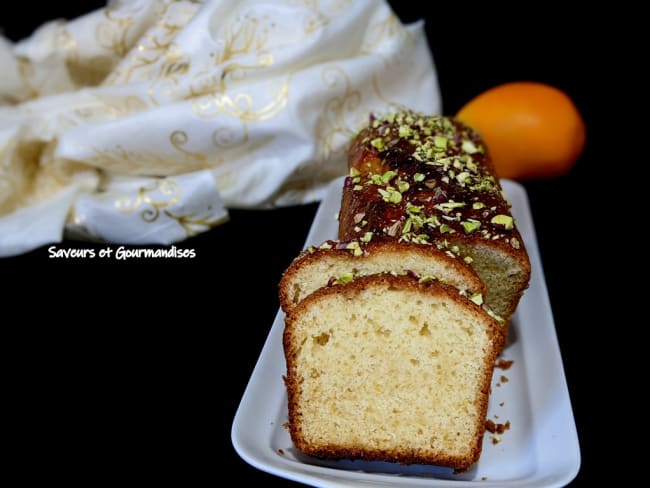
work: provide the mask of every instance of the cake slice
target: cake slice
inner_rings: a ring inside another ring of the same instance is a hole
[[[423,245],[406,242],[399,242],[395,239],[386,239],[376,238],[366,243],[355,240],[342,242],[334,241],[327,241],[318,247],[310,247],[299,255],[284,272],[279,283],[279,298],[281,307],[286,313],[297,305],[303,298],[319,288],[335,281],[345,281],[357,276],[386,272],[415,274],[419,277],[433,277],[457,288],[469,296],[484,296],[486,292],[485,286],[473,270],[451,252],[442,250],[430,245]]]
[[[504,340],[502,328],[487,312],[453,288],[434,280],[422,282],[410,276],[384,273],[364,276],[343,284],[322,287],[303,299],[287,313],[283,341],[287,370],[285,380],[288,396],[288,427],[294,445],[306,454],[322,458],[375,460],[412,464],[435,464],[465,471],[479,459],[484,434],[489,392],[494,362]]]

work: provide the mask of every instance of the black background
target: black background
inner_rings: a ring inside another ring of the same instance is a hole
[[[0,274],[8,313],[0,319],[5,354],[5,402],[12,428],[10,465],[17,467],[26,482],[37,475],[68,482],[177,480],[186,486],[206,477],[212,483],[232,474],[237,484],[298,486],[250,467],[235,453],[229,437],[233,417],[277,310],[277,282],[282,271],[301,248],[318,205],[310,205],[266,211],[232,210],[229,223],[180,244],[198,252],[194,260],[49,260],[45,248],[15,258],[0,260]],[[584,253],[599,254],[592,229],[602,229],[604,217],[598,203],[609,197],[603,177],[610,150],[607,123],[599,114],[608,113],[611,89],[603,77],[602,34],[578,14],[538,7],[528,12],[500,11],[491,5],[479,9],[462,4],[441,6],[436,2],[426,14],[412,2],[390,2],[405,23],[424,18],[441,88],[444,113],[450,115],[483,90],[507,81],[532,80],[553,84],[573,98],[587,124],[587,142],[584,153],[568,176],[525,183],[531,206],[581,445],[582,467],[572,486],[582,486],[607,474],[597,460],[603,443],[601,422],[594,410],[603,399],[594,395],[588,381],[604,367],[592,334],[598,323],[623,322],[602,304],[614,260],[600,259],[596,268]],[[6,37],[17,41],[51,18],[71,18],[104,5],[102,1],[50,2],[35,8],[29,3],[17,4],[14,13],[4,12],[0,22]],[[87,243],[65,242],[59,248],[90,247]],[[600,283],[597,287],[585,296],[585,287]]]

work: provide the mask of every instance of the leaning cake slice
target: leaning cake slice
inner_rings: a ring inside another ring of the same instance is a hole
[[[316,247],[310,246],[297,257],[285,270],[279,283],[279,298],[282,309],[287,312],[297,305],[303,298],[319,288],[329,283],[347,281],[354,277],[385,272],[400,274],[414,274],[421,278],[434,278],[457,288],[464,294],[480,302],[487,291],[476,273],[459,258],[449,251],[439,249],[434,246],[428,246],[388,239],[378,238],[365,242],[359,240],[343,241],[327,241]]]

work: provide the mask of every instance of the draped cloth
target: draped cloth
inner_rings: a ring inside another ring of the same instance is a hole
[[[211,0],[203,1],[132,0],[109,2],[106,7],[67,22],[60,20],[45,23],[28,38],[14,44],[0,36],[0,237],[0,256],[14,255],[70,237],[125,244],[171,244],[228,221],[228,208],[262,209],[320,201],[327,183],[346,173],[346,151],[352,138],[370,116],[409,108],[430,114],[440,113],[441,103],[435,68],[422,23],[402,24],[385,0]]]

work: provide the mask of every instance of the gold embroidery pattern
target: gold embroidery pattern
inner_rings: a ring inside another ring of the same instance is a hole
[[[160,215],[161,210],[171,206],[179,202],[181,198],[181,187],[177,182],[167,179],[163,180],[161,179],[139,188],[138,193],[135,199],[128,196],[124,196],[117,199],[114,204],[117,211],[123,214],[131,214],[137,211],[142,207],[146,205],[147,207],[142,209],[140,213],[141,219],[148,223],[156,221]]]
[[[248,122],[266,120],[275,116],[286,106],[288,100],[289,80],[282,81],[270,88],[271,101],[261,107],[257,106],[251,95],[244,93],[233,95],[226,93],[230,84],[244,80],[249,72],[271,67],[274,62],[272,53],[264,51],[268,38],[268,30],[263,21],[250,16],[244,16],[232,24],[224,27],[221,40],[223,44],[222,50],[214,54],[214,66],[224,66],[219,77],[214,75],[214,67],[209,66],[194,75],[190,84],[190,95],[193,99],[193,111],[198,117],[211,118],[224,113]],[[248,64],[233,61],[237,58],[245,57],[256,52],[255,63]]]
[[[248,128],[247,124],[243,123],[241,136],[239,136],[229,127],[221,127],[212,132],[212,141],[217,147],[226,149],[238,145],[242,145],[248,143]]]
[[[184,147],[189,142],[189,138],[188,134],[184,131],[180,130],[175,130],[170,136],[170,141],[173,147],[184,155],[197,161],[203,170],[208,167],[206,162],[207,158],[205,154],[198,152],[193,152]]]
[[[95,36],[99,45],[121,58],[125,56],[130,48],[130,43],[128,40],[130,36],[130,31],[133,25],[133,17],[118,17],[119,12],[116,3],[115,7],[109,6],[104,9],[104,15],[107,20],[98,24],[95,31]]]
[[[229,220],[228,215],[218,219],[214,216],[209,214],[201,216],[193,212],[186,215],[177,215],[167,210],[164,210],[164,214],[171,219],[175,220],[183,229],[187,237],[195,236]],[[208,207],[208,213],[213,209]]]
[[[185,131],[177,130],[170,135],[170,141],[173,147],[183,155],[186,159],[191,158],[203,169],[213,168],[221,165],[225,162],[225,158],[222,152],[216,153],[213,150],[209,155],[196,151],[192,151],[187,148],[189,142],[189,136]],[[226,150],[248,142],[248,130],[247,125],[243,122],[241,135],[229,127],[222,127],[215,129],[211,135],[211,140],[216,147]]]
[[[320,30],[324,28],[329,22],[329,18],[323,15],[319,12],[315,12],[304,17],[303,22],[303,31],[306,36],[311,35]]]
[[[100,120],[108,120],[121,118],[132,113],[143,111],[149,107],[141,98],[133,95],[123,96],[114,96],[97,93],[94,96],[100,103],[79,108],[76,109],[69,114],[59,116],[58,123],[65,127],[69,127],[80,124]]]
[[[206,99],[193,101],[193,111],[198,117],[209,118],[216,117],[218,114],[223,113],[240,119],[247,122],[258,122],[272,118],[284,109],[288,102],[289,92],[289,79],[277,82],[278,86],[271,91],[271,100],[264,106],[257,108],[254,100],[251,95],[244,93],[239,93],[232,97],[227,94],[216,94]]]
[[[374,73],[372,79],[372,86],[376,97],[388,106],[392,108],[395,112],[407,110],[409,108],[400,103],[389,100],[386,96],[383,95],[379,86],[379,82],[376,73]]]
[[[342,10],[348,7],[354,0],[335,0],[325,1],[321,3],[317,0],[287,0],[287,4],[291,6],[300,6],[305,7],[304,16],[302,22],[303,32],[305,36],[311,35],[327,26],[331,18],[340,15]]]
[[[158,78],[166,73],[178,71],[179,67],[161,67],[158,77],[151,76],[156,64],[165,56],[169,64],[176,63],[180,55],[176,48],[172,48],[173,42],[176,36],[194,16],[198,10],[198,6],[189,2],[179,1],[168,4],[158,23],[139,39],[139,43],[131,50],[126,58],[124,67],[113,72],[105,82],[110,85],[117,84],[126,84],[134,79],[143,80]],[[182,63],[190,63],[187,59]]]
[[[391,12],[385,19],[370,26],[369,27],[361,49],[361,54],[377,54],[378,49],[384,42],[395,39],[401,43],[408,35],[408,31],[401,27],[401,22],[397,16]]]
[[[254,18],[247,18],[246,21],[240,21],[231,26],[226,26],[220,40],[223,45],[221,50],[210,54],[213,58],[209,65],[194,74],[190,83],[190,97],[197,97],[225,92],[227,81],[240,81],[245,78],[246,72],[269,67],[273,65],[273,53],[262,51],[266,44],[268,37],[267,31],[260,28],[260,22]],[[255,64],[245,64],[234,62],[233,58],[246,56],[257,51]],[[218,77],[214,75],[215,67],[225,65]]]
[[[100,148],[93,146],[84,146],[93,153],[83,158],[87,163],[97,167],[128,175],[151,176],[167,176],[204,169],[205,165],[192,154],[184,151],[182,157],[172,158],[168,155],[158,154],[148,151],[134,151],[128,150],[121,145],[108,148]]]
[[[356,0],[286,0],[287,5],[302,6],[312,10],[325,10],[332,13],[340,13],[341,10],[346,8]]]
[[[349,141],[356,133],[360,121],[356,120],[358,116],[358,109],[361,103],[362,95],[360,91],[352,89],[352,85],[348,76],[341,67],[332,66],[324,68],[321,74],[322,81],[329,89],[341,91],[340,95],[332,97],[325,105],[324,112],[317,131],[321,136],[321,149],[324,161],[339,155],[345,150]]]

